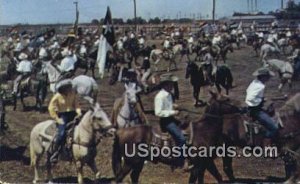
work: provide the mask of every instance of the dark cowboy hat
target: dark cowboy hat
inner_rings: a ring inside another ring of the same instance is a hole
[[[275,76],[274,72],[270,71],[268,68],[264,67],[257,69],[253,74],[253,76]]]
[[[72,87],[72,80],[70,79],[65,79],[63,80],[58,82],[55,87],[56,87],[56,91],[60,92],[62,90],[70,87],[71,89]]]

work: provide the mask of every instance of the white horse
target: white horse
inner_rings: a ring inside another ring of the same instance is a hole
[[[288,62],[282,60],[276,59],[270,59],[265,61],[264,61],[266,66],[270,66],[270,67],[275,69],[278,72],[281,79],[281,82],[278,88],[281,91],[283,87],[287,82],[291,88],[292,84],[292,79],[294,72],[294,70],[292,64]]]
[[[101,138],[97,138],[97,135],[100,130],[108,130],[108,133],[113,134],[115,130],[114,128],[110,128],[112,125],[106,114],[97,102],[89,111],[85,113],[79,124],[75,127],[73,135],[72,147],[73,160],[76,165],[78,177],[78,183],[83,183],[83,167],[85,163],[91,168],[94,173],[96,178],[100,178],[100,173],[97,168],[95,162],[96,150],[96,146],[99,142]],[[55,121],[51,120],[47,120],[37,124],[31,131],[30,140],[30,148],[31,166],[34,167],[34,178],[33,183],[36,183],[40,181],[39,173],[39,163],[44,153],[47,152],[51,144],[54,140],[55,128]],[[49,155],[46,162],[47,172],[47,179],[52,180],[51,165]],[[52,128],[52,131],[48,130]]]
[[[280,52],[280,51],[278,47],[271,46],[270,44],[264,44],[261,46],[261,50],[260,55],[261,61],[264,61],[268,55],[272,54],[270,53],[275,53],[277,56],[278,57],[280,56],[278,55]]]
[[[98,91],[98,86],[95,80],[91,77],[84,75],[80,75],[72,79],[72,84],[74,89],[78,94],[86,99],[88,97],[92,97],[96,102],[96,99]],[[50,84],[50,89],[54,94],[56,91],[55,87],[57,82],[58,82],[61,75],[61,73],[58,68],[54,66],[51,62],[45,62],[44,65],[44,72],[47,73]]]
[[[129,86],[125,84],[125,88],[126,90],[121,98],[115,100],[112,113],[112,118],[111,120],[112,124],[118,128],[122,128],[129,127],[139,124],[146,123],[146,117],[141,108],[140,105],[137,100],[137,94],[139,91],[135,84]]]

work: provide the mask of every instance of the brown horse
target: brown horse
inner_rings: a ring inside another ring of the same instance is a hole
[[[297,165],[297,159],[299,159],[299,154],[296,153],[300,146],[300,130],[299,132],[300,124],[300,93],[298,93],[291,98],[279,109],[278,108],[277,114],[280,118],[283,123],[283,128],[279,130],[279,134],[277,144],[280,156],[283,160],[285,164],[286,178],[288,182],[295,183],[298,178],[299,182],[300,169]],[[223,132],[223,140],[228,146],[235,145],[242,147],[249,145],[249,139],[247,139],[247,134],[245,130],[244,126],[242,122],[236,120],[242,120],[238,117],[234,117],[224,121]],[[233,175],[232,164],[232,158],[223,158],[223,164],[227,171],[232,177],[234,179]],[[255,135],[254,139],[256,141],[255,145],[261,144],[263,137],[259,135]]]
[[[121,182],[130,171],[131,173],[131,179],[133,183],[137,183],[141,172],[143,168],[145,160],[150,160],[155,163],[160,162],[171,166],[177,163],[178,159],[174,157],[165,157],[161,155],[151,160],[151,155],[142,156],[138,153],[135,153],[133,157],[126,156],[126,152],[131,154],[140,144],[148,145],[148,150],[152,148],[151,146],[155,145],[155,141],[157,138],[154,132],[154,127],[142,125],[118,130],[115,136],[115,139],[113,147],[112,162],[113,169],[117,182]],[[218,145],[220,143],[219,136],[222,132],[223,122],[223,114],[237,113],[239,110],[236,106],[232,105],[232,102],[227,99],[218,99],[216,94],[214,94],[210,101],[210,105],[206,108],[205,113],[201,119],[190,126],[191,130],[191,146],[198,148],[200,146],[204,146],[206,147]],[[199,183],[203,183],[204,175],[204,171],[207,169],[218,181],[222,181],[222,178],[213,161],[214,157],[197,157],[189,159],[194,166],[191,172],[189,183],[195,183],[198,178]]]

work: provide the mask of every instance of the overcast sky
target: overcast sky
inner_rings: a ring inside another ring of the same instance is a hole
[[[75,16],[75,5],[73,4],[74,0],[0,0],[0,25],[6,24],[27,23],[35,24],[42,23],[70,23],[74,22]],[[194,15],[196,19],[200,16],[203,18],[211,17],[212,7],[212,0],[137,0],[137,15],[147,19],[150,17],[163,17],[168,18],[185,17],[192,18]],[[95,18],[99,19],[105,17],[106,7],[110,6],[113,18],[121,18],[125,19],[129,18],[133,18],[133,0],[78,0],[79,2],[80,17],[79,22],[89,22]],[[225,16],[230,16],[234,12],[247,12],[247,0],[216,0],[216,14],[217,18]],[[258,0],[258,11],[269,12],[269,11],[279,9],[281,4],[281,0]],[[296,0],[294,1],[299,2],[300,0]]]

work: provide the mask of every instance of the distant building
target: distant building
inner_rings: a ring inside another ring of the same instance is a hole
[[[275,19],[276,21],[276,17],[272,15],[248,15],[244,16],[235,16],[229,17],[229,20],[232,22],[238,22],[242,21],[244,23],[249,24],[247,23],[252,24],[253,22],[254,21],[259,24],[271,24]]]

